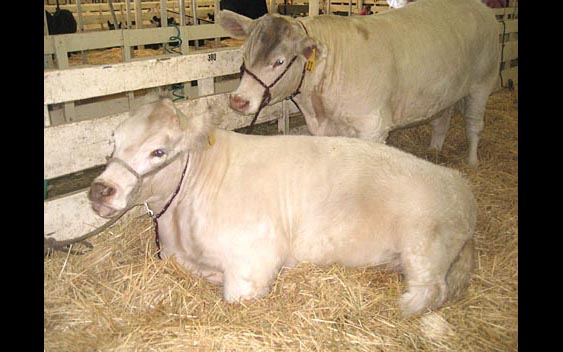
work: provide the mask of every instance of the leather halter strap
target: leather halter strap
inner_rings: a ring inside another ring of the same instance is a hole
[[[265,88],[258,110],[255,114],[250,124],[247,128],[245,133],[250,134],[259,115],[263,108],[268,105],[271,100],[270,88],[277,84],[281,79],[287,72],[296,60],[299,55],[295,55],[284,70],[270,85],[266,85],[258,76],[249,70],[245,67],[244,60],[241,66],[241,79],[243,74],[247,73],[254,79],[263,87]],[[307,65],[306,61],[303,67],[299,84],[296,90],[289,96],[284,99],[289,99],[300,109],[296,102],[295,102],[293,98],[302,92],[300,91],[305,75]],[[309,36],[307,29],[301,21],[297,20],[297,21],[301,26],[304,30],[307,36]]]

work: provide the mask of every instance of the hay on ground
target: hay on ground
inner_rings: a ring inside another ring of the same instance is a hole
[[[463,120],[459,115],[454,116],[442,153],[425,152],[430,139],[430,127],[425,126],[394,132],[390,137],[390,144],[439,164],[461,170],[470,180],[478,200],[479,214],[476,234],[477,266],[467,293],[461,300],[449,304],[435,312],[402,320],[396,303],[405,285],[398,273],[368,267],[351,269],[335,265],[323,268],[306,262],[293,269],[281,271],[268,297],[241,304],[230,304],[223,301],[219,287],[186,272],[173,260],[155,259],[154,231],[150,220],[144,216],[116,226],[93,240],[94,248],[88,255],[80,256],[58,252],[44,259],[44,351],[407,351],[412,350],[437,351],[518,351],[518,159],[518,112],[517,91],[504,90],[490,96],[479,151],[481,165],[476,169],[467,168],[464,160],[467,148]]]

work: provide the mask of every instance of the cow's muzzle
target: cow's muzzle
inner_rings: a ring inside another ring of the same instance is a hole
[[[242,98],[240,95],[236,94],[231,94],[230,97],[230,107],[233,109],[242,113],[246,113],[248,110],[250,104],[249,100]]]
[[[116,163],[124,168],[136,178],[135,184],[127,196],[125,209],[129,209],[137,205],[144,204],[140,198],[142,185],[145,178],[155,174],[169,165],[185,153],[184,151],[178,153],[157,167],[142,174],[139,173],[123,160],[115,157],[108,158],[106,168],[112,163]],[[121,210],[115,209],[109,205],[111,198],[116,195],[118,187],[106,181],[98,180],[94,180],[89,190],[88,197],[92,203],[92,207],[100,216],[107,217],[111,217]]]
[[[265,89],[258,109],[253,119],[247,129],[246,133],[250,134],[257,119],[262,109],[270,103],[272,97],[270,90],[272,88],[280,81],[289,70],[298,57],[299,56],[295,55],[284,70],[272,83],[268,85],[261,80],[258,76],[246,68],[244,61],[241,66],[241,76],[246,73],[254,79]],[[244,112],[244,105],[248,106],[249,102],[240,98],[240,96],[235,95],[231,96],[230,103],[232,108],[239,111]],[[302,84],[305,71],[305,66],[304,66],[301,79],[298,87],[294,93],[288,98],[293,97],[300,93],[300,88]],[[241,109],[237,107],[243,107]]]

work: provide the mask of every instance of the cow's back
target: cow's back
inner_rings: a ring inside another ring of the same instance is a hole
[[[205,163],[221,174],[220,190],[215,189],[217,210],[211,212],[225,218],[220,224],[227,224],[231,229],[244,223],[233,219],[248,219],[253,216],[278,231],[291,244],[288,248],[291,258],[322,263],[339,262],[350,266],[364,265],[375,256],[383,260],[391,253],[386,251],[376,254],[381,243],[368,241],[368,237],[391,243],[406,214],[415,219],[443,219],[464,230],[459,236],[470,235],[475,217],[470,187],[457,171],[434,164],[388,146],[353,138],[337,137],[333,138],[302,136],[249,136],[216,130],[216,148],[210,155],[221,154],[222,163],[216,159]],[[326,246],[319,246],[319,234],[335,240]],[[346,233],[365,239],[354,245],[347,240]],[[348,249],[358,254],[352,258],[343,257]],[[366,240],[374,246],[365,246]],[[209,185],[209,177],[204,182]]]

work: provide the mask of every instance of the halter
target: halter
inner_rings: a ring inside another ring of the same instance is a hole
[[[184,151],[178,153],[157,167],[142,174],[140,174],[124,161],[121,159],[115,157],[107,158],[106,168],[113,162],[114,162],[122,166],[136,178],[136,182],[132,190],[128,195],[127,204],[130,206],[140,205],[135,203],[139,196],[139,192],[144,178],[155,174],[163,169],[169,165],[186,152]],[[187,162],[186,165],[187,168]]]
[[[186,152],[184,151],[179,153],[156,168],[143,174],[140,174],[124,161],[114,157],[106,159],[108,165],[112,162],[116,162],[122,166],[136,178],[136,183],[129,195],[127,201],[127,206],[117,214],[108,222],[84,235],[68,240],[57,240],[51,236],[55,233],[44,234],[44,253],[50,250],[69,250],[77,254],[84,254],[84,251],[79,252],[70,250],[69,246],[78,242],[83,242],[88,248],[94,248],[91,244],[85,240],[100,233],[111,226],[121,218],[126,213],[132,208],[137,205],[136,203],[143,180],[143,178],[149,176],[158,172],[170,164]],[[160,250],[158,227],[158,218],[164,214],[180,190],[189,161],[189,154],[179,183],[174,193],[159,213],[155,215],[153,211],[149,209],[147,214],[152,218],[155,225],[156,237],[156,243],[159,250]],[[160,259],[160,252],[158,256]]]
[[[136,205],[135,202],[139,195],[139,193],[143,180],[143,178],[149,176],[158,172],[180,157],[185,151],[177,154],[156,168],[143,174],[140,174],[124,161],[118,158],[109,158],[106,165],[108,165],[112,162],[116,162],[122,166],[137,178],[137,180],[133,189],[128,196],[128,200],[127,203],[131,205],[126,209],[128,209]],[[160,252],[160,246],[158,220],[166,211],[169,207],[179,192],[189,163],[189,154],[185,166],[181,175],[181,178],[177,187],[171,197],[160,211],[156,215],[148,206],[146,202],[144,204],[147,210],[148,215],[152,218],[155,228],[155,241],[159,251],[158,258],[161,259]]]
[[[261,86],[265,88],[259,107],[246,131],[246,134],[250,134],[252,131],[255,123],[262,109],[270,103],[271,97],[270,88],[276,85],[287,72],[299,56],[295,55],[284,70],[270,85],[266,85],[258,76],[249,70],[245,67],[244,60],[240,68],[241,74],[241,79],[245,72],[246,73],[259,83]],[[298,86],[294,93],[284,99],[289,99],[293,101],[299,109],[299,108],[293,99],[296,96],[301,93],[300,91],[304,78],[306,70],[307,64],[307,60],[303,67],[300,81]],[[308,36],[308,32],[302,22],[298,21],[299,22]]]

